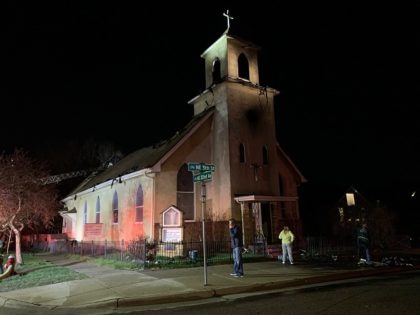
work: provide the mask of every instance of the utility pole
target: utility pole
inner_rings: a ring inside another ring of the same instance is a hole
[[[204,286],[208,285],[207,284],[207,254],[206,243],[205,222],[205,218],[206,198],[206,185],[204,181],[203,180],[201,187],[201,194],[202,214],[202,233],[203,251],[203,255],[204,275]]]

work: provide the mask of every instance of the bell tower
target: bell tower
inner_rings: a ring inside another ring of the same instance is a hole
[[[219,39],[210,46],[207,50],[203,52],[201,56],[205,61],[205,82],[207,88],[226,79],[239,79],[257,85],[259,84],[257,53],[260,48],[250,42],[234,37],[227,32],[225,32]]]
[[[211,108],[215,109],[212,130],[212,160],[216,167],[213,181],[215,193],[219,200],[212,200],[215,208],[231,203],[231,209],[223,209],[234,216],[238,217],[238,204],[234,202],[234,197],[238,195],[277,195],[279,190],[278,173],[276,158],[277,146],[273,100],[279,91],[259,84],[258,57],[259,46],[231,34],[228,23],[228,29],[208,48],[201,55],[205,62],[205,88],[202,93],[188,102],[194,106],[194,116]]]

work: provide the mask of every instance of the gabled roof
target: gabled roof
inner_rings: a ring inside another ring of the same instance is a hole
[[[122,159],[114,165],[97,174],[94,173],[89,176],[65,198],[96,186],[107,181],[144,169],[151,168],[161,161],[163,158],[167,158],[173,148],[197,126],[201,122],[205,121],[214,111],[214,107],[210,107],[210,108],[193,117],[191,121],[182,129],[180,131],[176,132],[174,136],[166,140],[152,146],[146,147],[133,152]]]

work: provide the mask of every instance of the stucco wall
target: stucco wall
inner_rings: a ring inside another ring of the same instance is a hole
[[[153,219],[152,215],[153,179],[141,174],[141,176],[124,180],[122,183],[113,183],[112,187],[110,185],[78,194],[76,200],[67,200],[66,205],[68,209],[76,208],[76,224],[73,235],[78,241],[82,240],[86,240],[84,233],[85,227],[83,221],[85,202],[87,206],[87,223],[91,224],[95,223],[96,217],[96,205],[98,196],[100,201],[100,223],[102,227],[100,235],[90,235],[87,240],[101,240],[115,241],[124,239],[126,241],[132,240],[141,237],[148,237],[152,236],[152,225]],[[142,184],[144,205],[143,212],[143,222],[135,222],[135,207],[137,190],[140,184]],[[118,223],[113,223],[113,218],[112,203],[115,190],[117,192],[119,216]]]
[[[211,159],[211,141],[210,132],[212,125],[212,119],[208,119],[199,129],[172,153],[171,158],[164,162],[161,167],[161,171],[156,174],[156,203],[155,212],[156,222],[162,222],[162,212],[172,205],[177,206],[177,175],[179,170],[185,163],[192,162],[201,162],[210,164],[214,162]],[[195,216],[194,220],[201,220],[200,193],[200,185],[198,183],[194,185],[195,193]],[[211,181],[208,184],[208,194],[212,196]]]

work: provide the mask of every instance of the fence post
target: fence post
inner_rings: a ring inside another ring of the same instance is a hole
[[[144,265],[146,265],[147,254],[146,252],[147,250],[146,241],[147,243],[146,238],[144,238],[143,241],[143,251],[144,255],[142,256],[144,256],[144,260],[142,261],[144,261]]]
[[[104,249],[104,256],[106,260],[107,257],[107,241],[105,238]]]
[[[91,244],[91,254],[93,258],[94,256],[94,242],[92,239]]]
[[[123,261],[123,255],[124,245],[124,241],[122,238],[121,243],[120,258],[121,261]]]

